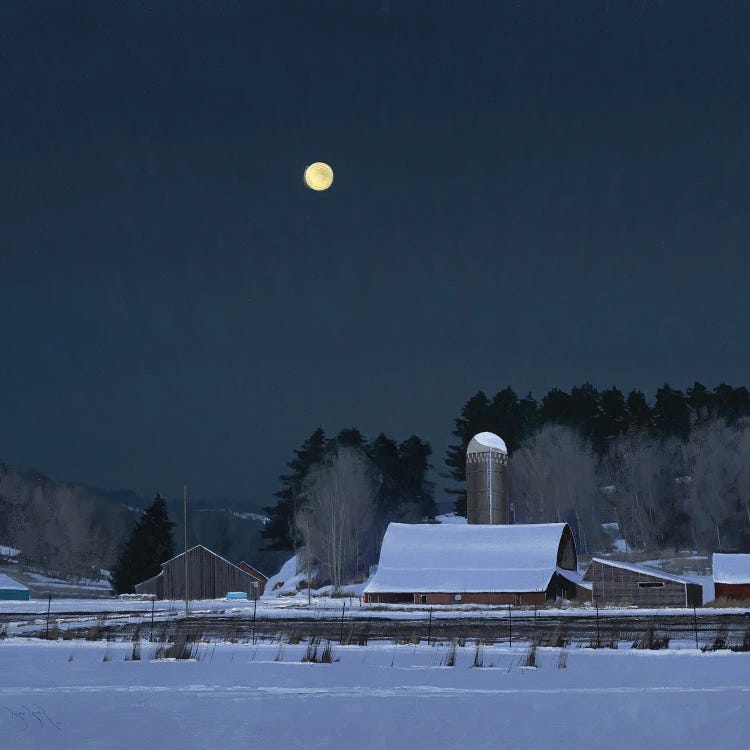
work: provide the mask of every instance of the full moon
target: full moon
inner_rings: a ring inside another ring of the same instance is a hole
[[[304,183],[311,189],[317,191],[323,191],[328,189],[332,185],[333,179],[333,170],[328,164],[321,162],[315,162],[307,167],[304,173]]]

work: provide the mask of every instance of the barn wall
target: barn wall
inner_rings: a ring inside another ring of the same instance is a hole
[[[251,598],[253,591],[253,577],[203,547],[199,547],[188,550],[188,595],[191,600],[223,598],[229,591],[243,591]],[[181,555],[163,565],[163,599],[185,599],[185,570],[184,555]]]
[[[546,599],[545,592],[516,593],[512,592],[478,592],[460,593],[461,599],[456,601],[456,593],[434,593],[392,594],[365,594],[364,599],[366,603],[407,603],[435,605],[469,604],[529,606],[544,606]]]
[[[136,593],[144,595],[149,594],[154,596],[159,599],[163,598],[163,576],[160,574],[135,585],[134,589]]]
[[[750,599],[750,583],[734,584],[716,583],[714,584],[715,592],[715,598],[724,597],[730,599]]]
[[[364,603],[376,603],[391,604],[414,603],[414,595],[411,593],[364,593]]]
[[[687,602],[686,597],[686,584],[658,578],[615,566],[604,564],[595,559],[586,574],[586,579],[593,582],[593,600],[600,605],[633,605],[645,607],[657,607],[666,606],[685,607]],[[664,584],[657,587],[640,587],[639,582]]]
[[[563,530],[560,543],[558,548],[557,561],[557,566],[568,570],[577,571],[577,555],[574,538],[570,528],[567,524]]]
[[[239,563],[237,567],[252,577],[258,583],[260,596],[264,593],[267,577],[245,562],[244,561]]]

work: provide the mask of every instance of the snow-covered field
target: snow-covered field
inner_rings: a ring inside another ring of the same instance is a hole
[[[475,645],[457,648],[455,666],[450,666],[449,646],[403,645],[333,646],[334,664],[302,663],[306,646],[234,644],[203,645],[194,661],[153,661],[154,647],[144,643],[140,661],[129,661],[133,644],[7,640],[0,642],[3,679],[0,689],[0,746],[10,748],[125,750],[142,747],[176,750],[235,748],[420,748],[640,748],[745,748],[750,727],[750,654],[697,652],[688,648],[660,652],[538,649],[537,668],[523,667],[527,648],[486,647],[480,656],[484,667],[474,668]]]

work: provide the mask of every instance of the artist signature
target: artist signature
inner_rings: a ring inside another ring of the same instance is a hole
[[[55,728],[59,731],[62,727],[61,723],[54,720],[50,717],[42,707],[35,705],[31,707],[23,705],[16,709],[11,708],[7,706],[2,707],[10,714],[11,718],[17,720],[16,727],[21,730],[25,730],[36,727],[43,727],[47,726]]]

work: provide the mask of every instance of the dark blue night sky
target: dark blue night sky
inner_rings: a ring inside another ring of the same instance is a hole
[[[478,389],[542,393],[588,380],[601,387],[641,388],[650,396],[663,381],[682,389],[697,380],[749,385],[750,5],[743,2],[307,2],[155,2],[2,2],[0,21],[0,459],[63,479],[175,495],[186,481],[193,493],[267,502],[291,453],[319,423],[332,433],[349,426],[402,439],[415,432],[433,443],[438,470],[460,406]],[[320,195],[303,187],[302,171],[313,160],[327,160],[335,170],[334,188]]]

